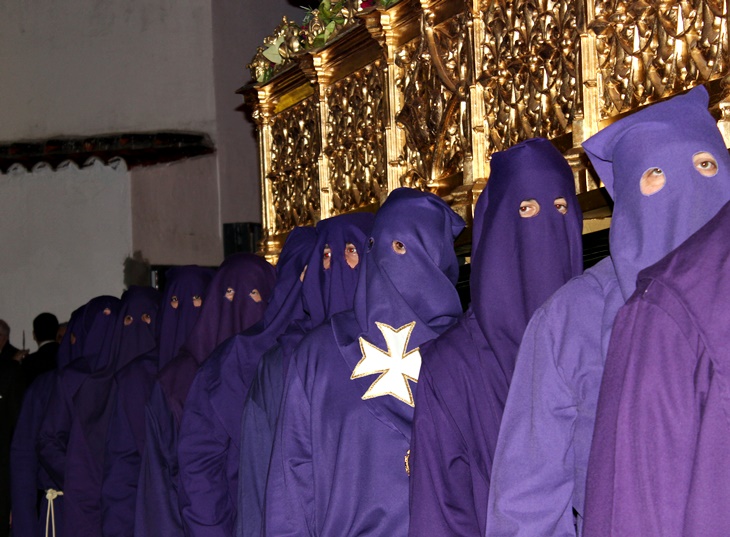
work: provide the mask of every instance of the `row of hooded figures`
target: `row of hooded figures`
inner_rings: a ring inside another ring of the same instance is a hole
[[[609,257],[582,272],[582,218],[569,165],[548,140],[531,139],[492,156],[490,178],[474,212],[469,309],[463,313],[455,286],[459,267],[452,242],[466,224],[438,196],[404,188],[393,191],[378,212],[337,216],[290,232],[275,270],[261,258],[248,254],[231,255],[214,273],[198,267],[171,268],[162,297],[150,288],[130,288],[121,298],[97,297],[74,312],[59,354],[58,370],[30,389],[14,441],[14,457],[29,442],[37,455],[37,469],[29,471],[18,458],[12,465],[14,487],[46,490],[42,508],[13,505],[16,537],[53,533],[65,536],[379,536],[717,536],[730,534],[730,386],[729,381],[730,307],[730,156],[708,108],[708,93],[703,86],[614,122],[582,145],[614,202]]]

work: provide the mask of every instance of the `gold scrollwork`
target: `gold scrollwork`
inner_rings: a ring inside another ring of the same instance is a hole
[[[632,0],[595,1],[595,18],[589,27],[596,33],[600,72],[603,79],[603,98],[601,114],[604,118],[681,91],[695,85],[720,77],[727,68],[727,3],[722,0],[684,0],[680,2]]]
[[[575,2],[548,0],[496,0],[484,5],[482,15],[484,26],[483,46],[484,56],[479,81],[484,87],[486,118],[491,149],[502,150],[525,139],[537,136],[555,138],[569,131],[575,114],[576,88],[576,74],[579,40],[576,18]]]
[[[272,121],[272,136],[270,168],[266,178],[271,182],[273,204],[275,208],[275,233],[286,232],[296,226],[314,224],[319,218],[319,186],[318,159],[320,152],[320,139],[318,106],[314,97],[310,97],[274,117]]]
[[[333,207],[332,214],[337,214],[380,201],[381,197],[387,190],[386,157],[386,114],[384,68],[380,60],[327,87],[326,94],[328,113],[326,123],[326,147],[323,153],[327,154]]]
[[[424,16],[422,37],[406,45],[397,56],[396,63],[403,71],[402,77],[396,82],[403,93],[404,105],[397,115],[397,122],[406,131],[406,143],[399,159],[408,171],[401,177],[401,185],[409,187],[435,191],[444,194],[444,180],[463,170],[464,157],[470,152],[469,116],[466,112],[466,89],[470,75],[469,66],[469,29],[467,14],[462,13],[435,27],[430,27]]]

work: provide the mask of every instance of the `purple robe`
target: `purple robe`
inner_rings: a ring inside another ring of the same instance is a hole
[[[406,536],[408,529],[408,479],[403,461],[409,446],[413,410],[412,383],[417,381],[420,364],[419,346],[447,329],[462,313],[455,285],[459,269],[452,242],[465,223],[437,196],[409,189],[394,189],[377,214],[356,293],[353,311],[341,313],[306,336],[293,355],[275,438],[266,492],[265,534],[280,537],[296,535],[340,536],[345,535],[369,535]]]
[[[281,404],[285,376],[292,352],[307,332],[335,314],[352,308],[357,281],[361,265],[350,267],[346,261],[346,244],[354,246],[359,256],[363,256],[373,223],[373,214],[361,213],[325,219],[317,223],[318,241],[312,252],[303,284],[302,295],[304,306],[308,314],[303,318],[290,323],[285,332],[278,337],[275,345],[264,354],[251,381],[241,420],[238,502],[239,508],[238,535],[260,535],[265,488],[276,422]],[[324,268],[322,256],[325,247],[330,247],[329,268]]]
[[[160,363],[164,363],[163,352],[167,355],[179,347],[197,318],[213,271],[196,266],[186,266],[169,269],[166,275],[166,285],[158,314],[158,344],[156,350],[137,357],[127,365],[120,368],[115,374],[116,398],[107,437],[102,490],[102,507],[103,533],[105,537],[132,536],[134,532],[134,517],[141,456],[144,450],[144,434],[145,406],[149,397]]]
[[[562,155],[546,139],[533,139],[493,155],[490,178],[475,209],[471,281],[471,307],[455,326],[422,348],[423,362],[417,387],[413,437],[410,457],[411,475],[410,536],[483,535],[485,531],[488,490],[497,437],[519,344],[532,313],[554,292],[568,280],[582,272],[582,214],[576,197],[572,171]],[[520,206],[525,199],[538,202],[541,210],[529,218],[521,217]],[[560,197],[567,205],[555,204]]]
[[[262,318],[275,283],[275,269],[260,257],[250,254],[233,254],[223,262],[209,285],[199,318],[177,356],[160,371],[145,411],[145,447],[140,472],[135,513],[135,533],[137,537],[182,535],[183,531],[178,502],[178,474],[177,443],[180,419],[187,394],[198,368],[218,345],[233,335],[245,331]],[[262,301],[254,300],[255,290]]]
[[[486,535],[574,535],[582,529],[587,464],[603,367],[615,314],[634,290],[637,272],[659,260],[709,220],[730,195],[730,182],[703,178],[693,167],[692,154],[709,149],[719,159],[729,159],[714,121],[707,111],[708,93],[700,87],[685,95],[649,107],[613,124],[583,143],[586,151],[615,203],[610,234],[611,256],[567,283],[536,312],[526,330],[518,356],[499,435],[490,488]],[[658,170],[666,175],[666,185],[653,195],[642,194],[644,174]]]
[[[77,357],[76,346],[71,344],[71,333],[78,333],[83,311],[83,307],[73,313],[65,335],[60,345],[57,357],[57,370],[45,373],[38,377],[25,392],[23,402],[14,433],[11,448],[11,491],[14,535],[35,536],[45,535],[47,504],[45,497],[45,491],[56,486],[39,461],[36,447],[42,422],[47,411],[57,380],[57,371],[61,370]],[[62,496],[54,501],[55,523],[58,529],[62,526]]]
[[[68,365],[59,371],[51,398],[54,404],[48,406],[39,431],[37,447],[40,462],[53,483],[53,489],[64,492],[64,525],[57,525],[57,531],[62,535],[77,535],[83,532],[100,534],[100,528],[86,520],[82,498],[86,481],[93,480],[94,454],[90,453],[83,426],[75,403],[79,392],[90,375],[106,362],[105,343],[111,340],[120,306],[119,298],[103,296],[91,300],[82,310],[80,323],[71,327],[69,338],[75,340],[73,353],[78,356]],[[81,491],[79,496],[75,491]]]
[[[595,428],[588,469],[584,531],[586,536],[633,535],[670,537],[688,536],[717,537],[727,535],[730,527],[730,436],[727,368],[730,357],[730,309],[726,306],[730,292],[730,204],[726,204],[710,222],[660,262],[639,274],[636,292],[617,315],[607,357],[598,403]],[[730,172],[730,158],[718,159],[719,174]]]

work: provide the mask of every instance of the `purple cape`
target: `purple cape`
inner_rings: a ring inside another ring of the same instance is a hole
[[[309,261],[303,287],[305,306],[311,315],[302,321],[290,323],[286,331],[277,338],[276,345],[263,355],[249,389],[242,419],[240,446],[239,518],[238,531],[240,535],[260,535],[266,476],[269,465],[275,425],[281,404],[284,379],[292,352],[307,332],[334,314],[351,308],[361,264],[351,268],[346,262],[346,243],[354,246],[359,256],[363,256],[370,233],[374,217],[367,213],[337,216],[320,221],[317,226],[318,239]],[[322,255],[326,246],[330,248],[329,269],[324,269]]]
[[[321,536],[362,535],[406,536],[408,525],[408,481],[403,462],[409,446],[412,415],[412,382],[417,381],[420,363],[419,346],[447,329],[462,312],[454,284],[459,270],[452,242],[465,224],[438,196],[409,189],[398,189],[392,192],[377,214],[368,251],[364,258],[353,311],[339,314],[306,336],[293,356],[273,450],[266,492],[265,533],[282,537],[307,533]]]
[[[712,154],[727,153],[712,118],[707,112],[708,94],[700,87],[684,95],[642,110],[607,127],[584,143],[585,150],[615,201],[611,232],[611,256],[562,287],[534,314],[522,341],[500,431],[491,480],[486,535],[572,535],[582,528],[586,474],[600,381],[615,314],[634,290],[636,274],[671,251],[709,219],[729,197],[730,184],[701,176],[692,165],[692,154],[712,146]],[[666,175],[666,186],[652,195],[641,194],[642,174],[659,169]],[[573,509],[580,515],[574,520]]]
[[[127,365],[119,369],[115,375],[116,398],[107,437],[102,490],[102,503],[103,533],[105,537],[132,536],[134,532],[134,516],[141,455],[144,450],[144,408],[150,394],[162,357],[163,348],[169,351],[179,345],[190,330],[201,308],[201,301],[205,299],[205,291],[214,271],[196,266],[173,267],[167,271],[166,284],[158,314],[157,324],[159,359],[156,350],[137,357]]]
[[[483,535],[485,531],[488,490],[497,436],[520,341],[532,313],[554,292],[568,280],[582,272],[582,215],[575,192],[572,171],[560,153],[546,139],[532,139],[493,155],[489,181],[476,206],[472,253],[471,308],[454,327],[422,347],[423,362],[417,387],[413,437],[411,444],[411,475],[410,536]],[[520,217],[520,205],[525,199],[540,203],[540,211],[531,218]],[[567,202],[567,214],[557,211],[555,200],[560,198]]]
[[[730,314],[726,304],[730,293],[730,255],[728,237],[730,226],[730,205],[726,204],[708,224],[656,265],[640,272],[636,292],[617,316],[601,386],[587,477],[585,536],[617,535],[708,536],[726,535],[730,526],[727,505],[730,500],[730,473],[727,462],[730,445],[726,368],[728,361]],[[706,144],[701,148],[717,158],[718,171],[715,177],[690,176],[693,180],[730,182],[730,158],[723,147]],[[694,146],[682,154],[691,159]]]

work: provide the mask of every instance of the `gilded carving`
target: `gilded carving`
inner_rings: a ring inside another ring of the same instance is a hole
[[[501,150],[529,138],[539,136],[554,138],[568,132],[575,115],[576,93],[576,71],[579,41],[575,2],[547,0],[495,0],[485,5],[482,14],[484,33],[482,44],[483,56],[479,80],[483,86],[490,152]]]
[[[270,166],[266,179],[271,182],[272,192],[272,201],[275,208],[274,233],[287,232],[295,226],[314,224],[320,217],[318,161],[321,146],[317,103],[314,97],[310,97],[274,117],[271,126],[272,137]]]
[[[403,76],[395,83],[402,89],[404,105],[397,115],[396,120],[406,133],[406,143],[399,158],[401,165],[405,164],[407,171],[401,178],[401,185],[445,194],[449,186],[444,181],[463,170],[463,161],[470,150],[469,117],[466,111],[466,90],[469,80],[469,32],[467,14],[460,14],[435,27],[430,27],[424,16],[422,37],[406,45],[397,56],[395,64],[402,68]]]
[[[386,104],[384,96],[385,86],[383,62],[378,61],[329,86],[326,91],[328,113],[326,123],[326,146],[324,152],[327,156],[333,207],[332,214],[337,214],[380,201],[382,194],[387,191],[386,156]]]
[[[595,1],[595,18],[590,27],[596,34],[600,73],[603,79],[601,116],[607,117],[678,92],[690,87],[719,77],[726,71],[728,62],[727,5],[723,0],[687,0],[676,2],[633,0]]]

